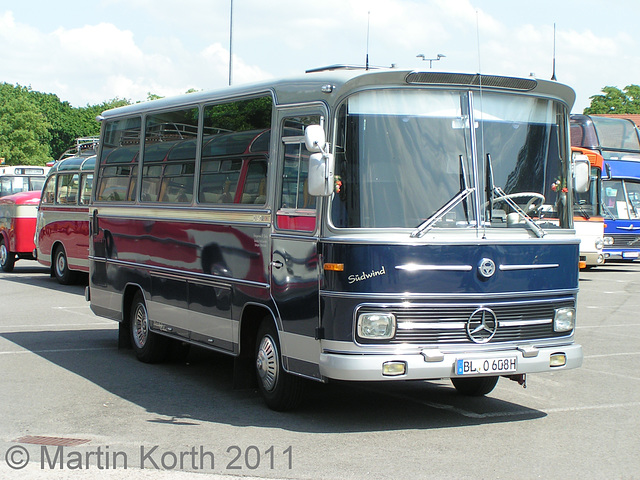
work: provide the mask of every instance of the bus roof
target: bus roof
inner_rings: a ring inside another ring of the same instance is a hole
[[[445,88],[462,88],[487,91],[509,91],[533,94],[554,98],[565,103],[570,111],[575,99],[575,92],[570,87],[553,81],[543,80],[532,77],[524,78],[489,75],[391,69],[371,70],[344,69],[323,70],[297,77],[238,86],[232,86],[217,90],[198,92],[131,105],[105,111],[98,119],[103,120],[113,117],[137,114],[180,106],[195,105],[206,102],[213,102],[271,93],[277,105],[284,105],[315,101],[334,104],[351,91],[379,85],[412,86],[423,86],[428,85]]]
[[[78,156],[70,157],[57,161],[52,167],[49,174],[52,174],[56,172],[69,171],[92,171],[95,169],[96,155],[90,156]]]

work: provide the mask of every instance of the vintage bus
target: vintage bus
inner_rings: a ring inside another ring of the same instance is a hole
[[[574,192],[574,226],[577,235],[580,239],[580,269],[588,269],[596,267],[605,263],[603,247],[612,243],[612,238],[604,236],[604,221],[600,199],[602,180],[603,157],[595,151],[579,147],[572,146],[572,156],[576,158],[580,157],[588,159],[591,171],[589,183],[589,189],[585,192]]]
[[[129,341],[140,361],[157,363],[166,357],[172,342],[188,342],[234,356],[234,384],[249,386],[255,381],[268,406],[279,411],[295,407],[301,400],[305,380],[387,381],[449,379],[463,395],[489,394],[501,375],[524,384],[527,373],[561,371],[582,365],[582,348],[574,342],[578,285],[579,242],[573,229],[573,174],[577,184],[588,182],[588,168],[572,171],[568,114],[575,97],[572,88],[551,81],[486,75],[388,70],[355,70],[334,68],[297,78],[158,100],[103,112],[90,218],[90,279],[87,295],[94,313],[119,321],[121,345]]]
[[[34,238],[37,209],[40,196],[40,191],[27,191],[1,197],[0,202],[0,268],[6,272],[12,272],[16,261],[20,259],[34,260]]]
[[[637,260],[640,256],[640,139],[637,128],[631,120],[598,116],[571,115],[571,140],[573,145],[590,149],[599,152],[603,157],[601,192],[601,206],[605,221],[605,237],[610,238],[603,250],[606,259],[632,261]]]
[[[32,166],[28,165],[10,166],[0,165],[0,197],[26,191],[39,191],[42,189],[49,167],[43,166]]]
[[[96,159],[95,155],[86,156],[81,155],[66,158],[55,163],[50,172],[44,186],[38,211],[35,239],[38,262],[51,268],[51,274],[62,284],[70,284],[77,280],[79,272],[89,272],[89,205],[93,182],[93,175]]]

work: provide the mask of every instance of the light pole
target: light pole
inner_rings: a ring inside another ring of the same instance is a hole
[[[229,38],[229,87],[232,83],[232,49],[233,27],[233,0],[230,0],[230,30],[229,28],[230,33]]]
[[[432,68],[432,62],[434,61],[438,61],[442,58],[445,58],[446,56],[442,54],[437,54],[437,57],[435,58],[426,58],[424,54],[419,54],[418,53],[417,58],[422,58],[423,61],[429,61],[430,69]]]

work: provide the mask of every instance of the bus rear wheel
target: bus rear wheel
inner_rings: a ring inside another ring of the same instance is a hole
[[[68,260],[63,246],[58,245],[55,250],[53,261],[53,268],[54,274],[58,282],[63,285],[68,285],[73,283],[75,279],[75,273],[69,269]]]
[[[147,310],[143,295],[139,292],[134,295],[131,307],[129,319],[129,324],[131,335],[131,342],[137,358],[144,363],[155,363],[160,362],[166,358],[168,352],[169,342],[169,338],[158,334],[150,330],[149,319]]]
[[[270,318],[266,318],[262,322],[257,335],[255,359],[256,363],[256,371],[259,389],[268,407],[277,411],[283,411],[292,410],[301,403],[304,386],[304,379],[288,373],[283,368],[277,332],[273,322]]]
[[[467,396],[483,396],[491,392],[495,387],[499,379],[498,375],[488,377],[464,378],[452,378],[451,380],[457,392]]]
[[[5,243],[4,238],[0,238],[0,267],[3,271],[8,273],[13,271],[15,263],[15,254],[9,251]]]

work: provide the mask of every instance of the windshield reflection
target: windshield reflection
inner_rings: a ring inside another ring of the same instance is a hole
[[[476,94],[473,102],[469,100],[473,93],[462,91],[385,90],[361,92],[349,98],[339,110],[336,140],[336,173],[340,188],[332,200],[331,221],[337,228],[402,228],[421,229],[428,223],[428,228],[506,227],[509,219],[518,218],[514,223],[527,227],[524,217],[553,218],[555,223],[543,227],[566,226],[570,222],[566,199],[567,192],[565,151],[567,147],[563,107],[549,100],[516,95],[490,93]],[[473,114],[468,113],[473,104]]]

